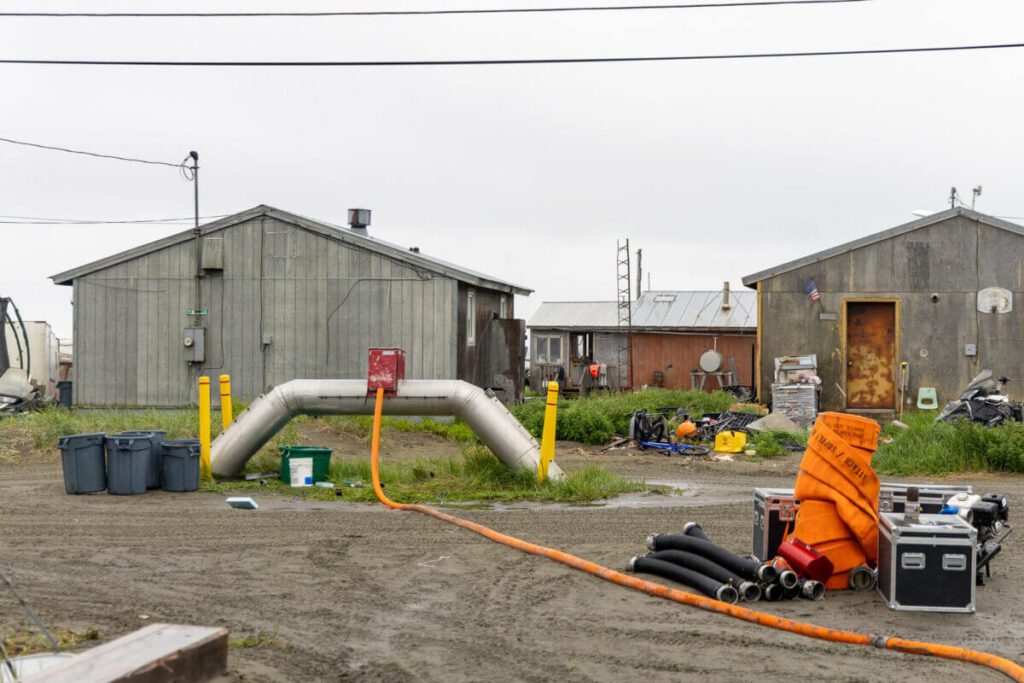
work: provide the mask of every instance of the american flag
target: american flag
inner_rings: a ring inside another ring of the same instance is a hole
[[[820,300],[820,294],[816,285],[815,281],[813,279],[809,279],[804,290],[810,302],[815,302]]]

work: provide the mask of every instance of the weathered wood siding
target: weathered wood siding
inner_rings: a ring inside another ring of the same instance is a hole
[[[660,370],[664,375],[664,387],[689,390],[692,385],[690,370],[700,369],[699,358],[705,352],[714,348],[723,356],[723,371],[729,370],[729,357],[735,358],[740,385],[753,385],[753,351],[756,337],[752,332],[746,335],[722,334],[718,335],[634,333],[633,341],[634,385],[639,386],[653,384],[653,372]],[[712,391],[719,388],[718,380],[708,377],[705,381],[705,390]]]
[[[780,274],[760,282],[761,370],[760,396],[768,397],[776,356],[817,353],[823,388],[823,407],[836,410],[845,408],[846,365],[844,331],[845,301],[860,299],[892,299],[897,301],[897,360],[910,363],[910,395],[915,401],[919,387],[936,387],[941,403],[956,397],[973,376],[986,367],[1017,380],[1008,388],[1019,396],[1024,379],[1024,237],[960,216]],[[977,291],[989,287],[1002,287],[1014,292],[1014,310],[1008,314],[979,313],[976,309]],[[812,277],[821,293],[821,305],[810,303],[803,289]],[[977,344],[977,357],[966,356],[965,344]],[[835,320],[820,319],[822,313],[835,314]]]
[[[200,324],[206,328],[206,363],[190,365],[184,361],[183,329],[191,324],[185,310],[194,307],[195,259],[192,242],[177,245],[74,279],[75,397],[79,405],[183,405],[195,402],[197,377],[231,374],[235,399],[249,401],[268,388],[293,378],[357,378],[365,376],[367,349],[372,346],[399,346],[407,351],[408,378],[455,378],[457,281],[440,275],[424,273],[394,259],[336,241],[265,216],[206,235],[224,238],[224,270],[208,270],[201,281],[201,307],[209,311]]]

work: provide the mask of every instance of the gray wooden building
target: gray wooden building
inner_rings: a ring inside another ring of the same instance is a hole
[[[368,347],[401,347],[407,352],[407,378],[462,379],[496,390],[505,401],[522,397],[524,321],[514,318],[514,295],[529,295],[530,290],[370,236],[365,228],[344,228],[263,205],[202,226],[198,235],[190,230],[51,276],[56,284],[74,287],[74,398],[77,406],[175,406],[195,403],[198,377],[230,374],[235,398],[247,402],[274,385],[296,378],[361,378],[366,376]]]
[[[1008,389],[1019,396],[1024,387],[1024,227],[965,208],[954,208],[744,277],[744,284],[758,291],[758,395],[768,397],[777,356],[817,354],[823,409],[885,414],[895,410],[900,403],[916,404],[920,387],[936,388],[940,405],[958,395],[973,376],[985,368],[1015,380]],[[907,362],[907,389],[904,393],[900,363]],[[816,290],[821,297],[817,302],[809,295]]]

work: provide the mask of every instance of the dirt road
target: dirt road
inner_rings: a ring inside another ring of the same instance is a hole
[[[49,625],[69,629],[97,628],[105,641],[156,620],[226,626],[234,639],[264,637],[230,648],[230,679],[241,681],[437,681],[736,680],[767,679],[873,681],[946,679],[1000,680],[999,676],[969,665],[827,643],[785,634],[642,595],[534,556],[528,556],[425,516],[373,506],[262,496],[260,511],[230,511],[220,495],[153,492],[139,497],[65,496],[56,455],[0,466],[0,563]],[[791,481],[799,456],[760,463],[696,463],[647,454],[593,453],[565,444],[559,461],[567,467],[595,461],[626,474],[689,484],[682,497],[631,498],[623,505],[577,508],[524,504],[493,510],[463,510],[457,514],[499,530],[617,568],[642,551],[647,533],[680,529],[687,520],[699,520],[712,537],[740,552],[750,550],[751,489],[756,485],[784,485]],[[1024,661],[1024,611],[1014,579],[1024,568],[1021,540],[1012,536],[989,585],[979,589],[976,616],[893,613],[876,594],[830,594],[824,602],[757,603],[759,609],[823,625],[970,646]],[[969,478],[978,489],[1006,491],[1014,502],[1024,500],[1024,478]],[[7,595],[0,595],[0,628],[26,629],[28,624]],[[394,439],[385,457],[398,457],[411,446]],[[421,448],[448,448],[418,434]]]

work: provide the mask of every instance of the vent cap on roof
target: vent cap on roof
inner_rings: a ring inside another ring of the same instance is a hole
[[[354,208],[348,210],[348,223],[352,231],[362,235],[368,235],[367,227],[371,224],[371,210],[367,209],[362,209]]]

